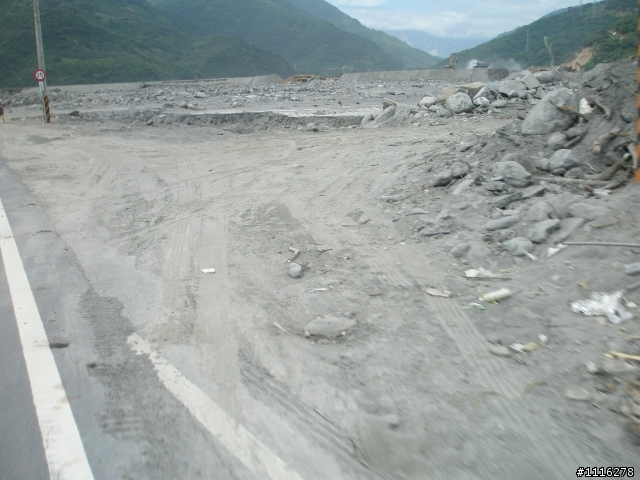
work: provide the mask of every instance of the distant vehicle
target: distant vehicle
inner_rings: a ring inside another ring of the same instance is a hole
[[[451,58],[449,62],[446,66],[446,68],[455,68],[456,65],[458,60],[458,54],[456,53],[454,53]]]
[[[489,68],[490,64],[489,62],[483,62],[477,61],[472,63],[472,68],[477,69],[485,69]]]

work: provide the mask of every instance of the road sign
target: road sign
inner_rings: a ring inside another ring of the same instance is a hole
[[[42,69],[37,69],[33,72],[33,76],[35,80],[39,82],[43,82],[46,78],[46,74],[44,70]]]

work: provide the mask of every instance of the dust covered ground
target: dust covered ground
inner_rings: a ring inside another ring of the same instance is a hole
[[[337,87],[309,100],[309,108],[339,101],[347,107],[313,114],[239,113],[233,119],[188,108],[163,115],[151,105],[124,111],[98,106],[70,117],[71,102],[57,109],[53,125],[40,125],[38,114],[16,100],[0,130],[1,158],[34,195],[99,296],[118,300],[127,325],[296,472],[305,479],[401,479],[572,478],[578,467],[639,467],[640,391],[638,361],[604,357],[609,352],[640,355],[639,291],[625,288],[639,278],[625,274],[624,265],[640,262],[640,247],[569,246],[553,255],[548,249],[566,241],[640,242],[640,187],[630,182],[630,160],[622,162],[632,132],[634,65],[629,62],[563,81],[578,98],[595,97],[612,110],[609,115],[592,102],[593,111],[563,130],[579,128],[550,146],[549,135],[521,135],[522,122],[539,101],[512,96],[506,106],[449,117],[414,106],[426,92],[436,95],[444,85],[423,83]],[[617,325],[604,315],[589,317],[572,312],[571,304],[596,292],[624,292],[619,305],[629,317]],[[140,428],[134,440],[166,443],[164,450],[149,447],[147,462],[162,464],[175,439],[171,432]],[[380,113],[380,100],[391,92],[393,100],[409,106],[384,124],[359,126],[363,115]],[[580,160],[579,171],[547,167],[559,143],[581,136],[571,147]],[[123,464],[111,478],[151,478],[151,470]],[[107,347],[101,379],[106,389],[115,388],[108,377],[127,375],[120,365],[109,365]],[[154,420],[153,406],[142,403],[125,410],[132,419]],[[514,178],[495,170],[498,162],[515,162],[526,172]],[[507,287],[511,296],[496,303],[478,300],[483,294]],[[145,395],[130,384],[110,401]],[[600,153],[593,153],[594,141],[615,129]],[[231,478],[259,478],[247,471],[230,466]],[[172,473],[158,469],[152,478],[174,478]],[[297,279],[289,274],[293,262],[302,267]],[[96,342],[122,342],[103,333]],[[619,167],[605,180],[597,180],[618,162]],[[469,269],[481,270],[483,277],[470,278]]]

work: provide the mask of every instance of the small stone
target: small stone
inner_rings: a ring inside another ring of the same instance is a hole
[[[567,136],[561,132],[553,132],[549,137],[547,141],[547,146],[553,150],[557,150],[562,149],[568,140]]]
[[[564,175],[565,178],[578,179],[580,179],[584,177],[583,172],[581,168],[579,167],[574,167],[576,168],[569,169]]]
[[[471,243],[469,248],[466,254],[466,257],[468,260],[477,264],[482,262],[492,254],[491,250],[486,246],[480,243]]]
[[[521,199],[522,199],[522,192],[517,191],[509,195],[501,197],[493,202],[491,203],[495,208],[504,209],[512,203]]]
[[[349,318],[329,316],[316,319],[308,323],[304,328],[305,334],[308,336],[314,336],[323,337],[331,339],[336,338],[344,334],[348,330],[356,325],[355,320]]]
[[[588,372],[592,374],[596,374],[600,373],[600,369],[599,368],[594,362],[590,361],[586,363],[586,368]]]
[[[523,166],[516,162],[512,161],[503,161],[497,162],[491,167],[492,174],[496,177],[501,177],[504,183],[517,188],[523,188],[528,186],[532,183],[530,179],[531,175]]]
[[[376,116],[375,123],[378,124],[382,124],[395,115],[396,111],[396,107],[394,106],[390,106],[386,108],[385,108],[382,113],[380,113],[377,118]]]
[[[541,185],[534,185],[522,191],[522,199],[527,199],[535,197],[544,195],[546,191],[546,187],[545,187]]]
[[[529,253],[533,250],[534,246],[532,242],[528,239],[523,237],[516,237],[503,243],[503,245],[511,255],[520,257],[521,256],[525,256],[525,252]]]
[[[579,166],[581,162],[577,156],[572,150],[564,149],[560,149],[553,154],[549,161],[549,170],[553,171],[559,169],[569,170],[570,169]]]
[[[289,275],[293,278],[301,278],[303,274],[303,270],[301,265],[297,263],[293,262],[289,264]]]
[[[427,109],[437,103],[437,98],[432,96],[425,95],[418,103],[418,106],[422,107]]]
[[[544,220],[538,223],[529,229],[527,233],[527,238],[535,243],[543,243],[548,237],[552,233],[560,228],[560,220],[556,219],[547,219],[549,220]]]
[[[508,190],[508,186],[503,182],[499,181],[489,181],[484,184],[485,189],[489,191],[496,192],[503,192],[507,190]]]
[[[507,216],[490,221],[485,224],[484,228],[489,231],[500,230],[504,229],[509,228],[517,223],[521,219],[517,216]]]
[[[460,162],[455,162],[451,167],[451,172],[452,176],[454,179],[461,178],[465,176],[469,173],[469,167],[467,164]]]
[[[539,344],[542,346],[546,346],[549,342],[549,338],[546,335],[540,334],[538,337]]]
[[[438,173],[434,178],[432,184],[434,187],[441,186],[446,186],[450,184],[453,179],[453,175],[451,170],[445,170]]]
[[[501,357],[507,357],[511,356],[511,351],[507,347],[499,345],[495,345],[495,346],[490,347],[490,353],[496,356]]]
[[[576,401],[584,401],[584,402],[592,400],[592,395],[584,389],[577,387],[573,388],[567,388],[564,393],[564,397],[569,400]]]
[[[445,102],[445,107],[453,113],[458,114],[465,112],[471,112],[473,109],[473,103],[471,99],[468,94],[462,92],[458,92],[448,97]]]
[[[470,247],[470,243],[463,243],[453,247],[450,251],[450,254],[455,258],[460,258],[464,256],[468,251]]]

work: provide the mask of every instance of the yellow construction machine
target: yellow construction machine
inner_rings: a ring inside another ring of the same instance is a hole
[[[449,62],[446,66],[446,68],[450,69],[455,68],[456,65],[458,60],[458,54],[456,53],[454,53],[451,58]]]

